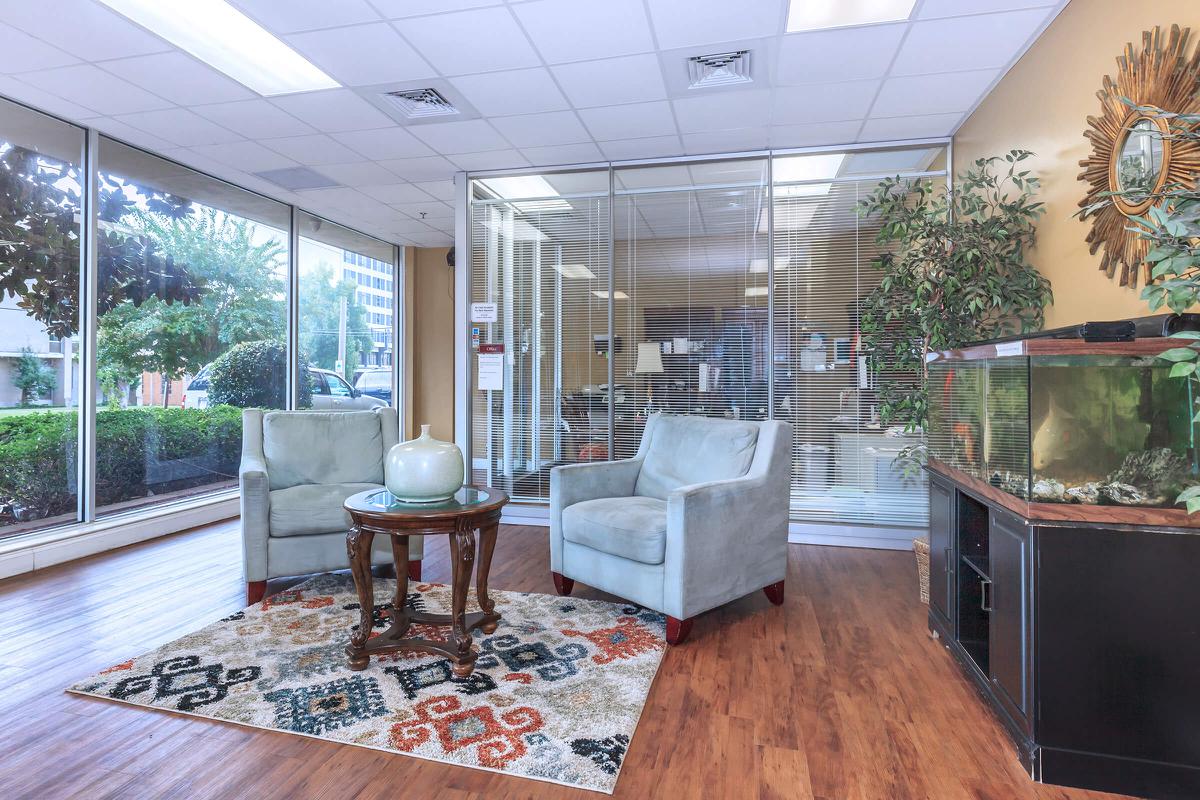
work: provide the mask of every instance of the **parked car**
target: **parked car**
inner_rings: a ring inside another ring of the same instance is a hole
[[[382,369],[368,369],[358,373],[355,377],[354,385],[362,394],[377,398],[390,405],[392,397],[392,374],[390,369],[384,368]]]
[[[372,396],[352,386],[334,371],[310,367],[309,369],[312,398],[312,408],[316,410],[362,410],[389,405],[390,391],[387,399]],[[209,366],[205,366],[190,382],[185,389],[183,407],[188,408],[208,408]]]

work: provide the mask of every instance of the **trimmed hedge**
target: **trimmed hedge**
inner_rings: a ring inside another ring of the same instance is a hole
[[[146,496],[236,479],[241,450],[241,409],[226,405],[202,409],[162,408],[154,407],[96,411],[97,464],[96,505],[104,506]],[[71,512],[75,507],[75,473],[78,417],[76,411],[52,411],[0,417],[0,524],[13,517],[35,519]]]
[[[208,402],[213,405],[226,404],[246,408],[282,408],[286,407],[287,359],[286,347],[283,343],[270,340],[243,342],[235,345],[213,362],[209,368]],[[299,408],[311,407],[311,382],[306,360],[302,355],[300,359],[299,394]]]

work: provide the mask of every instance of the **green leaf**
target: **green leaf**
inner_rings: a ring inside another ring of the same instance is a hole
[[[1158,357],[1165,360],[1175,362],[1192,361],[1197,358],[1197,352],[1191,348],[1185,347],[1179,348],[1172,348],[1158,355]]]
[[[1188,376],[1196,372],[1197,365],[1195,362],[1178,362],[1173,365],[1169,373],[1169,377],[1175,378]]]

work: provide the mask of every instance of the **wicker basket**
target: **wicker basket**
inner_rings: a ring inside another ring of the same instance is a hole
[[[913,539],[913,547],[916,557],[919,581],[921,603],[929,604],[930,569],[930,545],[925,537]]]

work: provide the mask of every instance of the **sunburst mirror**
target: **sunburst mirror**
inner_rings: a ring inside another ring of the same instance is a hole
[[[1123,286],[1137,287],[1140,271],[1144,282],[1149,280],[1149,268],[1143,264],[1148,251],[1148,241],[1137,235],[1129,218],[1146,213],[1162,189],[1200,174],[1200,142],[1170,138],[1169,121],[1153,109],[1178,114],[1200,113],[1200,47],[1191,53],[1190,29],[1172,26],[1166,35],[1157,27],[1143,34],[1140,50],[1129,43],[1118,60],[1116,77],[1106,76],[1098,93],[1102,114],[1088,117],[1085,135],[1093,147],[1090,157],[1079,162],[1084,171],[1078,177],[1089,185],[1081,205],[1093,226],[1086,239],[1092,254],[1103,248],[1100,269]]]

